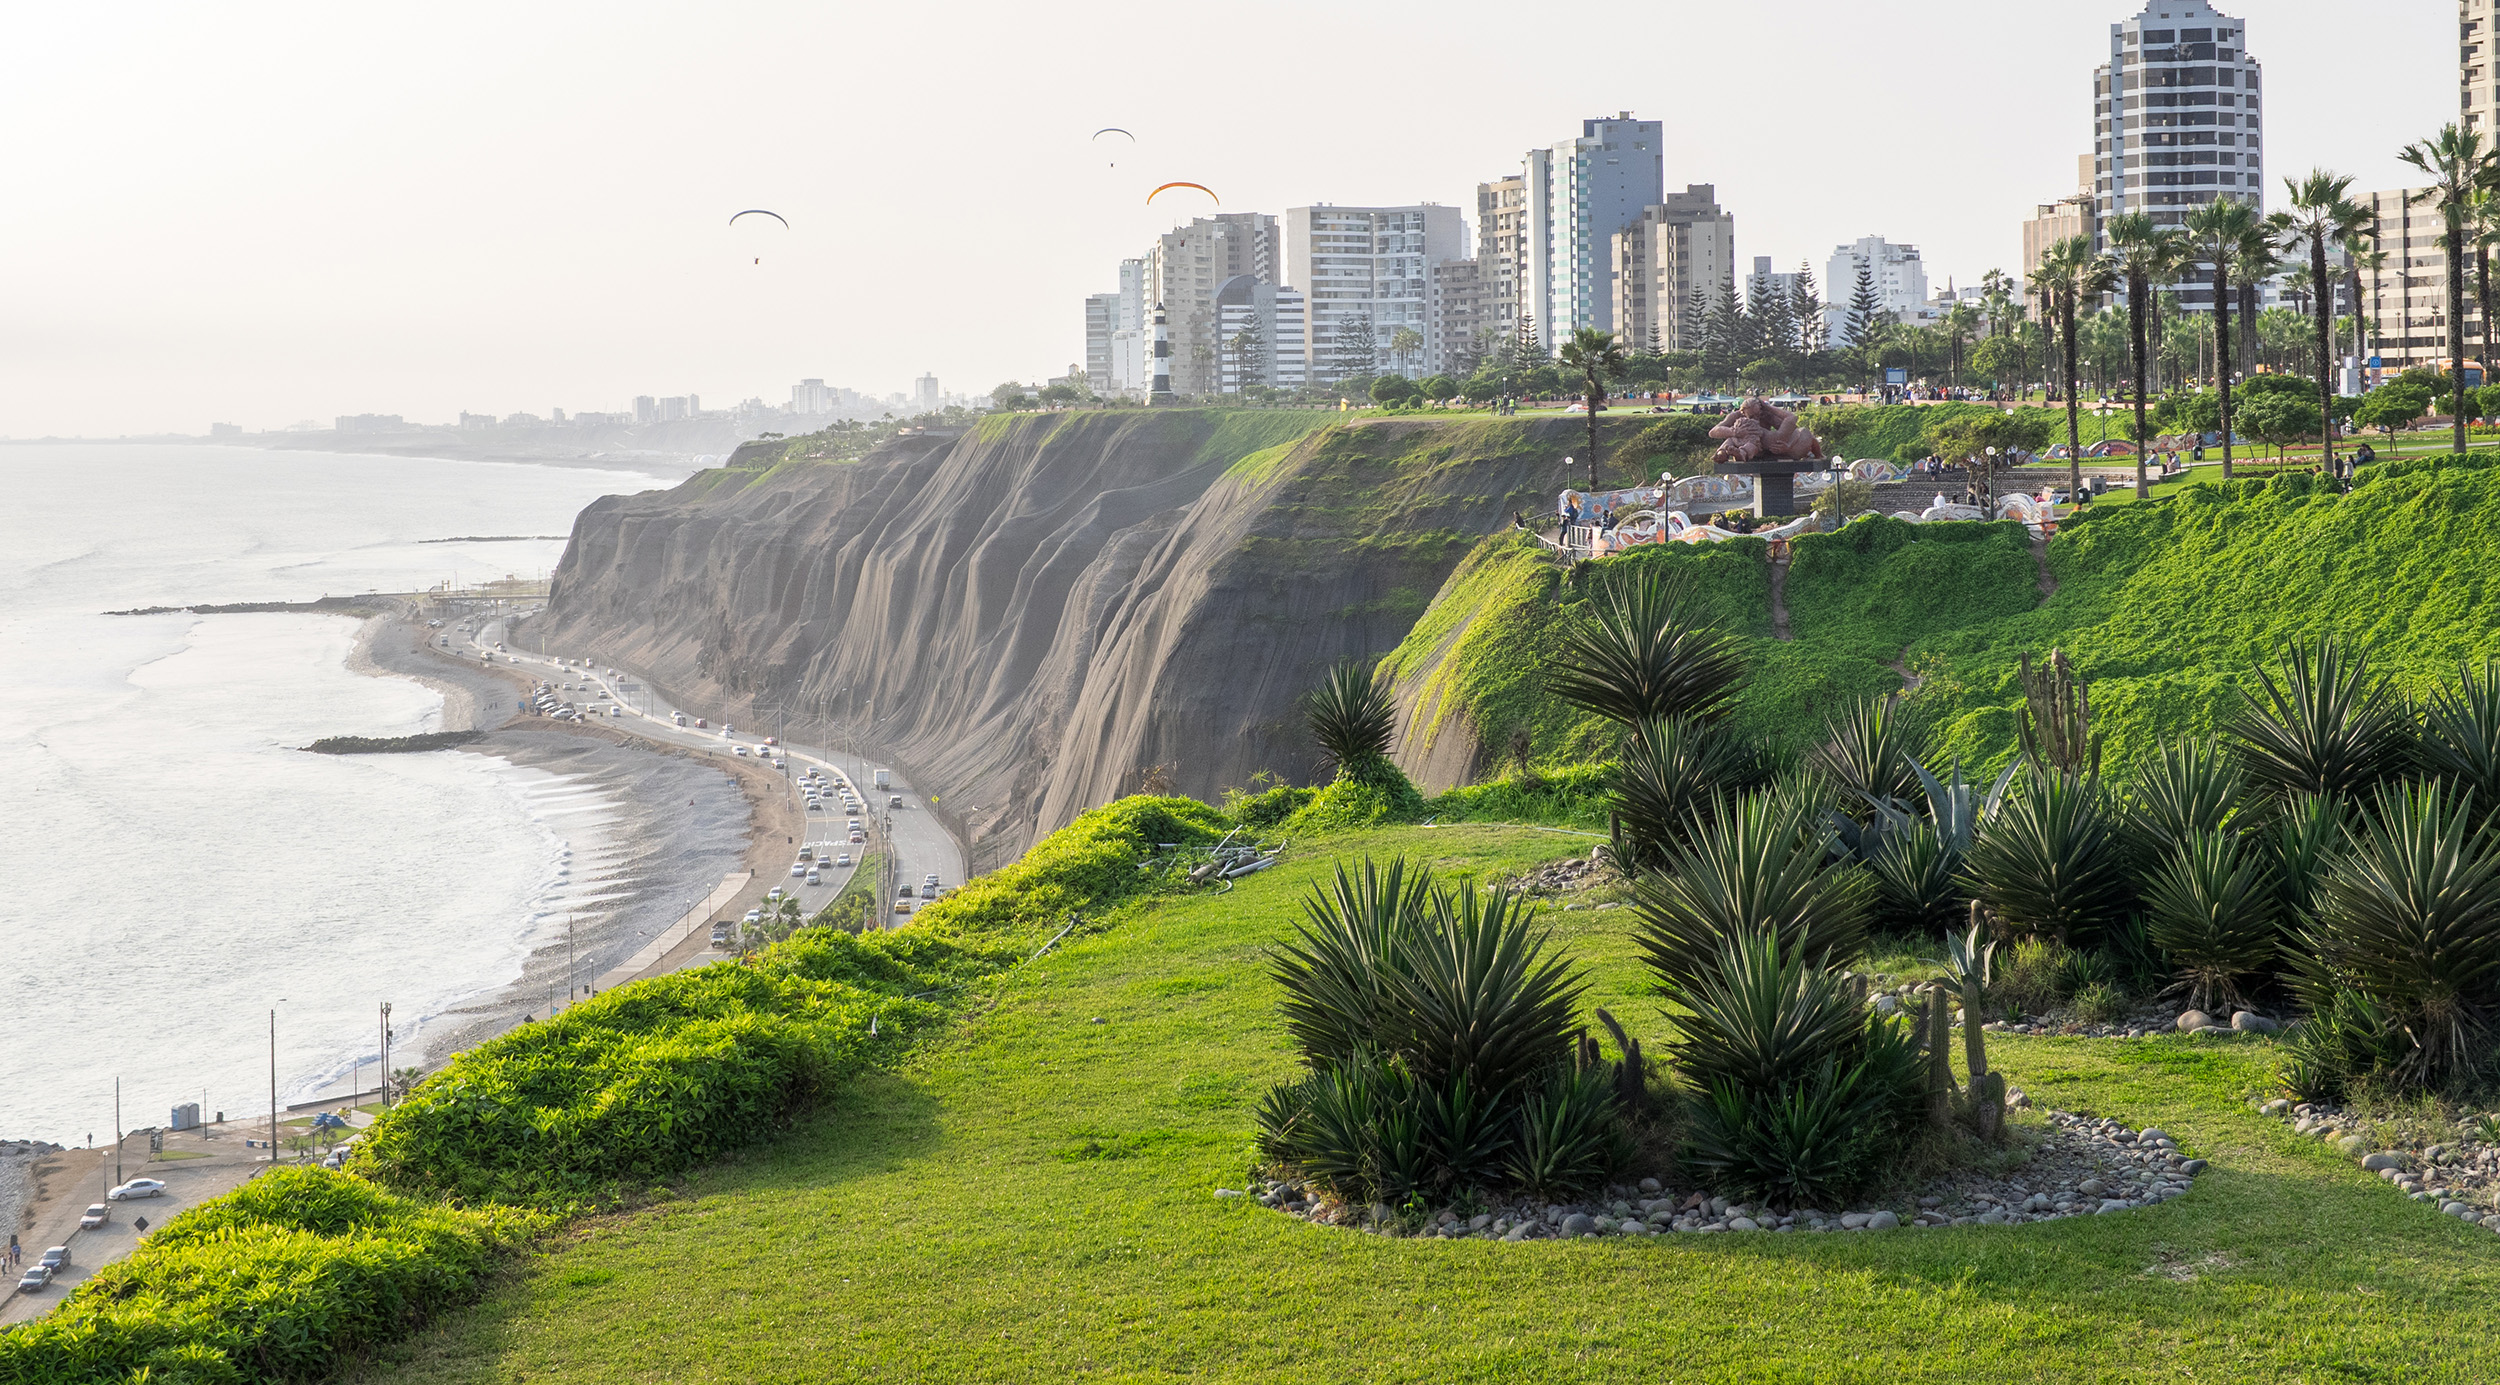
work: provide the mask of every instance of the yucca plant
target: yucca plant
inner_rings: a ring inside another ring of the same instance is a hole
[[[2035,774],[1986,821],[1964,858],[1965,879],[1999,925],[2014,931],[2047,934],[2068,945],[2094,941],[2127,910],[2133,896],[2124,851],[2097,782],[2089,776]]]
[[[1540,1194],[1578,1192],[1601,1183],[1615,1161],[1620,1134],[1617,1103],[1610,1075],[1599,1069],[1557,1069],[1546,1085],[1527,1097],[1520,1111],[1515,1139],[1504,1161],[1504,1170],[1517,1185]]]
[[[1807,815],[1797,802],[1774,792],[1756,792],[1726,803],[1709,820],[1696,819],[1689,842],[1669,853],[1667,872],[1642,878],[1634,886],[1635,939],[1662,988],[1689,988],[1716,971],[1730,939],[1776,934],[1787,955],[1808,958],[1818,965],[1846,963],[1863,951],[1872,891],[1858,869],[1827,864],[1828,828]]]
[[[2281,896],[2267,860],[2235,833],[2201,828],[2188,834],[2146,883],[2145,900],[2150,941],[2167,957],[2176,979],[2169,993],[2184,992],[2191,1009],[2243,1006],[2242,978],[2264,971],[2279,953]]]
[[[1269,1161],[1292,1166],[1305,1177],[1349,1201],[1398,1201],[1430,1180],[1433,1150],[1426,1109],[1431,1098],[1396,1060],[1368,1052],[1312,1073],[1303,1081],[1273,1089],[1255,1113],[1261,1152]]]
[[[2317,920],[2302,933],[2304,950],[2315,958],[2316,969],[2378,1005],[2411,1041],[2391,1075],[2406,1086],[2436,1086],[2471,1071],[2488,1056],[2494,1003],[2500,1003],[2500,845],[2474,825],[2471,805],[2434,783],[2382,787],[2351,832],[2321,886]]]
[[[1388,1041],[1425,1085],[1446,1090],[1461,1082],[1488,1100],[1497,1100],[1567,1059],[1572,1015],[1586,988],[1586,980],[1560,959],[1542,957],[1549,935],[1531,929],[1532,913],[1520,898],[1499,889],[1479,894],[1471,881],[1452,892],[1436,891],[1426,915],[1401,950],[1405,966],[1390,978],[1397,1002]]]
[[[1712,716],[1722,710],[1743,676],[1739,644],[1702,618],[1688,573],[1670,573],[1655,564],[1637,564],[1601,577],[1590,603],[1590,616],[1565,632],[1560,656],[1549,679],[1549,689],[1564,701],[1628,727],[1659,719]]]
[[[1310,731],[1323,752],[1324,762],[1335,767],[1339,775],[1361,778],[1372,766],[1386,762],[1394,731],[1395,707],[1389,684],[1358,663],[1349,660],[1334,665],[1319,686],[1303,697],[1303,711]]]
[[[2233,821],[2243,789],[2238,764],[2213,741],[2191,738],[2165,743],[2138,766],[2127,805],[2127,820],[2145,860],[2158,861],[2193,832],[2220,830]]]
[[[2277,886],[2285,927],[2294,927],[2314,917],[2320,888],[2336,853],[2342,849],[2352,812],[2346,800],[2332,795],[2294,793],[2277,801],[2256,841],[2268,861]]]
[[[2436,690],[2425,709],[2420,747],[2421,767],[2446,784],[2454,796],[2470,794],[2477,822],[2489,823],[2500,810],[2500,658],[2488,659],[2480,671],[2461,665],[2456,684]]]
[[[2260,693],[2242,691],[2240,704],[2225,729],[2248,781],[2275,794],[2306,793],[2360,797],[2407,770],[2415,735],[2411,714],[2394,691],[2370,673],[2367,655],[2347,652],[2334,637],[2326,635],[2313,644],[2288,648],[2277,673],[2256,669]]]
[[[2292,1027],[2283,1038],[2284,1058],[2277,1071],[2278,1084],[2285,1094],[2301,1101],[2342,1099],[2354,1075],[2386,1071],[2401,1061],[2411,1044],[2381,1006],[2362,994],[2330,987],[2316,994],[2308,1020]]]
[[[1681,1154],[1686,1166],[1709,1173],[1714,1187],[1800,1206],[1843,1202],[1865,1184],[1883,1136],[1869,1118],[1884,1100],[1862,1068],[1827,1066],[1804,1081],[1776,1091],[1750,1092],[1729,1083],[1712,1088],[1697,1105]]]
[[[1719,799],[1745,777],[1747,756],[1741,744],[1719,728],[1688,717],[1643,720],[1626,739],[1613,772],[1609,798],[1614,868],[1629,879],[1662,867],[1670,851],[1685,839],[1696,816],[1713,812]]]
[[[1929,752],[1930,730],[1926,717],[1901,696],[1859,699],[1840,715],[1826,718],[1824,739],[1810,753],[1809,762],[1842,790],[1856,815],[1862,816],[1870,805],[1914,801],[1920,789],[1917,767]]]
[[[1920,822],[1889,836],[1866,866],[1873,885],[1875,918],[1887,929],[1930,934],[1950,926],[1963,911],[1963,887],[1959,879],[1960,853],[1947,847],[1933,822]]]
[[[1330,885],[1312,890],[1294,940],[1279,945],[1270,959],[1270,972],[1285,994],[1281,1008],[1286,1029],[1310,1063],[1321,1067],[1385,1048],[1384,1036],[1397,1022],[1397,979],[1409,970],[1409,952],[1418,927],[1430,908],[1432,884],[1428,869],[1409,870],[1403,858],[1393,858],[1383,869],[1366,857],[1351,876],[1339,861]]]

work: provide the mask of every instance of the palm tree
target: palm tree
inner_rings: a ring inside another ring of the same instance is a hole
[[[2354,336],[2354,355],[2361,358],[2367,355],[2366,339],[2370,324],[2364,308],[2365,300],[2363,277],[2366,272],[2374,281],[2388,260],[2388,252],[2377,247],[2375,219],[2365,234],[2366,240],[2356,243],[2349,256],[2348,274]]]
[[[2407,145],[2398,156],[2428,176],[2429,183],[2409,199],[2411,204],[2437,208],[2442,218],[2447,274],[2447,323],[2451,361],[2453,449],[2461,454],[2467,450],[2464,361],[2464,262],[2469,223],[2480,194],[2500,183],[2500,154],[2485,148],[2482,132],[2451,123],[2436,138]]]
[[[2317,356],[2316,375],[2320,398],[2322,427],[2321,470],[2330,477],[2336,475],[2332,451],[2335,395],[2332,385],[2332,307],[2327,266],[2329,242],[2352,249],[2366,238],[2373,219],[2369,211],[2346,196],[2354,179],[2315,168],[2303,178],[2285,180],[2291,207],[2268,218],[2267,228],[2286,249],[2295,253],[2306,248]]]
[[[2062,344],[2062,379],[2067,413],[2071,496],[2081,497],[2079,418],[2079,338],[2077,318],[2079,301],[2107,293],[2115,285],[2116,271],[2109,257],[2095,252],[2090,237],[2080,235],[2057,241],[2046,253],[2032,280],[2048,290],[2042,306],[2054,314]]]
[[[1950,379],[1953,386],[1958,389],[1963,360],[1963,345],[1979,332],[1980,311],[1969,302],[1958,302],[1946,313],[1943,329],[1949,340],[1951,357],[1950,368]]]
[[[1423,346],[1423,337],[1411,327],[1401,326],[1392,331],[1390,343],[1391,354],[1411,367],[1413,354]]]
[[[2225,195],[2195,208],[2185,219],[2184,226],[2194,258],[2211,265],[2215,340],[2214,372],[2219,384],[2223,480],[2230,479],[2232,468],[2230,302],[2232,272],[2247,260],[2253,243],[2264,237],[2253,205]]]
[[[2115,216],[2106,228],[2107,240],[2122,262],[2128,304],[2136,446],[2136,495],[2139,500],[2149,496],[2144,444],[2150,436],[2147,421],[2148,371],[2147,314],[2155,287],[2174,278],[2184,265],[2184,238],[2174,229],[2157,226],[2148,214],[2138,212]]]
[[[1575,330],[1559,352],[1559,363],[1566,369],[1581,373],[1588,438],[1587,451],[1592,492],[1597,488],[1597,417],[1606,402],[1606,383],[1624,371],[1627,360],[1616,336],[1602,329],[1583,327]]]

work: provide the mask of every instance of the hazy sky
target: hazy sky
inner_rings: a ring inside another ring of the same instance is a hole
[[[212,418],[259,428],[365,410],[445,422],[458,411],[618,410],[638,393],[784,401],[800,376],[886,393],[929,369],[952,391],[1057,373],[1082,356],[1082,301],[1174,218],[1142,195],[1171,178],[1209,183],[1232,210],[1435,200],[1472,210],[1475,183],[1516,170],[1522,150],[1576,135],[1581,118],[1624,110],[1665,121],[1668,185],[1711,181],[1736,217],[1739,264],[1766,253],[1784,270],[1865,233],[1920,245],[1935,282],[2019,266],[2019,223],[2036,203],[2068,193],[2089,138],[2089,77],[2125,4],[1928,0],[1652,5],[1581,12],[1445,0],[1440,3],[1086,6],[1025,4],[17,5],[0,20],[0,436],[205,430]],[[2453,4],[2238,0],[2267,79],[2269,188],[2316,163],[2356,175],[2364,189],[2405,183],[2395,150],[2455,116]],[[790,229],[725,221],[746,206],[781,211]],[[1087,139],[1102,124],[1136,130],[1136,146]]]

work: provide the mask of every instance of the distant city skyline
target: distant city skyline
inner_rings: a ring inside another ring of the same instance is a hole
[[[1110,85],[1062,80],[1056,68],[1168,73],[1172,53],[1216,48],[1233,19],[1182,11],[1149,33],[1072,25],[1022,6],[950,5],[942,85],[911,69],[856,64],[831,88],[751,82],[760,34],[782,53],[923,49],[926,13],[764,4],[739,11],[447,5],[420,12],[204,12],[170,5],[16,15],[0,110],[8,194],[0,204],[0,436],[205,431],[212,418],[259,428],[370,411],[438,419],[544,411],[556,398],[615,412],[615,380],[672,381],[671,395],[741,400],[804,373],[913,395],[930,368],[964,395],[1056,374],[1086,346],[1076,306],[1193,209],[1143,201],[1155,182],[1186,178],[1215,189],[1224,210],[1274,215],[1312,205],[1459,207],[1482,240],[1475,190],[1594,118],[1625,110],[1658,123],[1665,187],[1709,183],[1744,230],[1738,252],[1789,270],[1869,233],[1920,248],[1931,282],[2020,270],[2022,222],[2072,186],[2076,154],[2093,148],[2092,76],[2136,2],[2024,8],[1961,0],[1899,6],[1872,23],[1861,6],[1799,0],[1767,47],[1758,12],[1712,8],[1674,16],[1670,42],[1589,44],[1564,62],[1523,62],[1515,11],[1479,4],[1273,7],[1261,21],[1279,34],[1327,31],[1332,47],[1394,46],[1413,86],[1366,91],[1325,62],[1264,64],[1258,119],[1174,76]],[[2447,83],[2354,86],[2352,11],[2310,0],[2231,4],[2265,60],[2267,187],[2321,164],[2376,190],[2409,182],[2395,150],[2459,117]],[[2448,73],[2459,41],[2448,4],[2371,12],[2371,51]],[[2004,80],[1957,84],[1953,73],[2013,55]],[[1096,148],[1087,137],[1105,123],[1135,130],[1135,146]],[[1014,261],[998,258],[1000,217],[1015,218]],[[784,213],[780,224],[728,214],[756,205]]]

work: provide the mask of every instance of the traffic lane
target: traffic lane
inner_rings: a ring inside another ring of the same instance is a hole
[[[34,1264],[47,1247],[67,1244],[73,1264],[40,1292],[10,1295],[0,1306],[0,1326],[40,1316],[96,1271],[126,1256],[142,1237],[135,1220],[145,1218],[153,1230],[177,1213],[235,1189],[265,1165],[255,1161],[177,1160],[124,1166],[128,1178],[151,1177],[166,1183],[166,1191],[155,1197],[108,1203],[113,1171],[109,1156],[76,1183],[69,1197],[60,1200],[23,1244],[26,1264]],[[87,1206],[104,1202],[110,1215],[102,1227],[81,1230],[77,1224]]]

